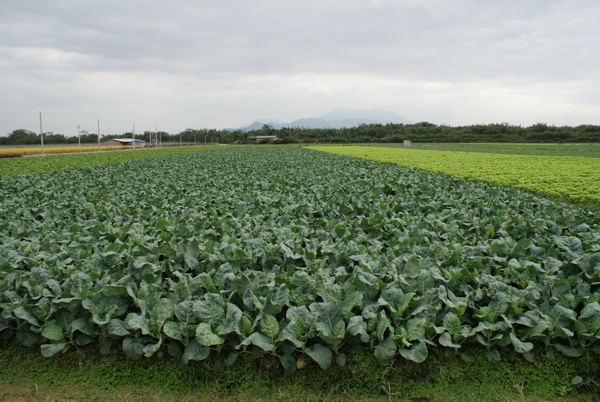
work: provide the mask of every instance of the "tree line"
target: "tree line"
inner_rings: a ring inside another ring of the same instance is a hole
[[[600,142],[600,125],[557,126],[540,123],[525,127],[501,123],[458,126],[437,125],[426,122],[412,124],[374,124],[345,128],[306,128],[298,127],[275,129],[267,125],[258,130],[247,132],[243,130],[189,129],[173,134],[163,131],[156,133],[148,131],[134,135],[136,139],[147,141],[154,140],[158,137],[162,142],[175,142],[202,144],[220,143],[224,144],[241,143],[255,143],[249,136],[278,136],[281,143],[366,143],[370,142],[397,143],[407,140],[419,143],[438,142],[514,142],[547,143]],[[40,135],[24,129],[18,129],[5,136],[0,136],[0,145],[32,145],[40,143]],[[98,139],[97,134],[84,133],[78,137],[52,133],[44,133],[44,144],[53,144],[97,143]],[[132,132],[101,135],[101,141],[113,138],[132,138]]]

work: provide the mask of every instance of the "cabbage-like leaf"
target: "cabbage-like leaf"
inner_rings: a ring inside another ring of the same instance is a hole
[[[331,365],[333,358],[333,354],[331,350],[327,347],[319,343],[317,343],[311,347],[305,348],[304,352],[312,358],[318,364],[321,369],[325,370]]]
[[[64,336],[63,329],[59,326],[55,324],[51,323],[48,324],[46,324],[42,330],[42,331],[41,335],[50,340],[56,341],[60,341],[64,339]]]
[[[414,361],[418,363],[424,362],[428,355],[428,351],[425,342],[419,342],[410,348],[401,348],[399,351],[402,356],[406,359]]]
[[[47,344],[41,345],[41,352],[43,356],[48,357],[54,356],[56,354],[64,350],[65,346],[66,348],[66,343],[54,343],[50,344]]]
[[[378,361],[381,365],[390,365],[393,361],[395,354],[397,350],[397,345],[391,337],[388,337],[381,342],[375,346],[374,351],[375,356],[377,357]]]
[[[205,323],[200,323],[196,329],[196,339],[199,344],[203,346],[208,346],[219,345],[224,343],[225,339],[219,336],[214,333],[209,325]]]

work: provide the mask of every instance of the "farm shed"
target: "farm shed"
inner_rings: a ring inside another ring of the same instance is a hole
[[[271,136],[260,136],[248,137],[249,140],[256,140],[256,142],[267,141],[271,141],[271,142],[275,141],[279,141],[282,139],[277,136],[273,135]]]
[[[130,139],[110,139],[102,142],[100,146],[132,146],[133,140],[129,138]],[[146,141],[136,139],[135,142],[135,146],[138,147],[143,147],[146,145]]]

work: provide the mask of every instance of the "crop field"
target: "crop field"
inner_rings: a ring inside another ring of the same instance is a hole
[[[509,154],[482,152],[465,152],[389,147],[341,146],[312,146],[308,148],[342,155],[358,157],[369,160],[441,173],[466,179],[483,181],[498,185],[512,187],[547,196],[562,197],[576,202],[600,204],[600,159],[580,156],[544,156],[527,154],[521,149],[521,154]]]
[[[532,155],[543,156],[580,156],[585,157],[600,158],[600,144],[563,144],[517,143],[412,143],[412,149],[470,152],[497,153],[502,154]],[[378,144],[370,146],[402,147],[402,144]]]
[[[206,146],[202,147],[180,147],[138,150],[129,150],[118,152],[108,152],[84,154],[60,155],[55,155],[44,157],[9,159],[0,159],[0,179],[5,177],[28,174],[36,174],[49,172],[63,169],[87,167],[106,164],[119,163],[132,160],[151,158],[184,153],[203,151],[212,149],[221,148],[221,146]]]
[[[532,361],[536,348],[575,357],[600,350],[600,215],[513,190],[432,173],[301,148],[264,146],[227,148],[3,178],[0,183],[0,338],[39,348],[45,357],[70,352],[84,360],[87,345],[96,345],[104,355],[121,349],[131,360],[169,353],[184,367],[189,361],[216,357],[222,366],[234,365],[241,353],[275,356],[288,374],[310,363],[326,369],[332,365],[343,366],[352,350],[369,350],[383,366],[399,358],[423,363],[431,353],[450,351],[469,359],[469,350],[479,348],[489,360],[500,360],[500,352],[513,351]]]
[[[45,146],[44,151],[45,154],[62,154],[67,153],[90,152],[98,152],[98,145],[82,145],[81,149],[77,146]],[[17,155],[24,156],[41,155],[42,151],[41,145],[37,147],[0,147],[0,155]],[[101,146],[101,151],[127,150],[132,148],[131,147],[117,146]]]

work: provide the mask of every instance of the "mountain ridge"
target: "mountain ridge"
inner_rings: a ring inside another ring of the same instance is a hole
[[[321,116],[305,118],[300,118],[290,122],[284,122],[278,119],[264,118],[258,119],[248,125],[238,128],[237,130],[249,131],[260,130],[265,124],[270,126],[275,129],[288,128],[306,128],[310,129],[319,128],[330,128],[334,129],[354,127],[364,124],[387,124],[391,123],[408,124],[414,123],[404,117],[393,112],[380,109],[364,110],[357,109],[337,108]]]

